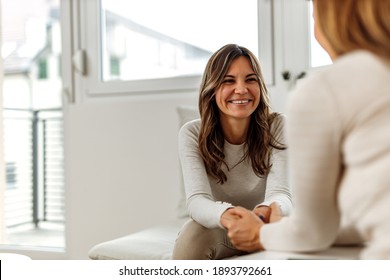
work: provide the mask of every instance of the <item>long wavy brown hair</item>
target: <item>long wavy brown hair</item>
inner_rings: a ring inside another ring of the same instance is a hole
[[[249,128],[246,140],[246,150],[240,162],[249,159],[251,163],[253,170],[257,176],[262,177],[268,174],[272,165],[270,161],[271,153],[273,148],[280,149],[286,149],[285,145],[276,141],[271,133],[270,128],[273,121],[278,113],[271,113],[269,102],[269,95],[264,81],[259,62],[254,54],[246,48],[233,44],[228,44],[221,48],[212,55],[207,64],[203,75],[199,93],[199,109],[201,121],[200,130],[198,141],[200,152],[205,164],[207,173],[216,179],[221,185],[228,179],[222,168],[224,164],[229,171],[229,168],[225,161],[224,146],[225,141],[220,121],[219,109],[216,103],[215,96],[216,90],[220,87],[225,76],[232,62],[239,57],[243,56],[248,59],[257,77],[260,89],[260,102],[258,106],[251,116]]]

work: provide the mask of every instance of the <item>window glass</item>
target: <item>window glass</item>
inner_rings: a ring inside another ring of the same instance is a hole
[[[256,0],[248,0],[244,2],[237,0],[167,0],[163,1],[159,0],[126,1],[118,0],[102,0],[101,29],[102,45],[101,49],[102,69],[100,69],[100,77],[103,81],[122,80],[126,81],[200,75],[203,71],[206,63],[212,53],[224,45],[230,43],[235,43],[245,46],[256,54],[258,53],[258,29],[257,18],[258,12]]]

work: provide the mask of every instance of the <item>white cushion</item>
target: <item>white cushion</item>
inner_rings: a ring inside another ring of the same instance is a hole
[[[7,261],[16,261],[31,260],[31,258],[25,255],[18,254],[14,253],[0,253],[0,260]]]
[[[186,123],[192,120],[197,119],[199,118],[199,114],[198,109],[194,106],[184,105],[177,107],[177,111],[179,116],[179,128],[180,128]],[[180,196],[177,209],[178,217],[181,218],[188,217],[186,205],[186,198],[184,188],[184,184],[181,171],[180,172],[180,186],[179,193],[180,191]]]
[[[142,231],[96,245],[88,253],[90,259],[97,260],[164,260],[171,259],[174,244],[179,231],[186,220],[187,219],[178,219],[178,220],[164,225],[152,227]]]
[[[198,110],[195,106],[187,105],[182,105],[177,107],[177,111],[179,116],[179,128],[180,128],[186,123],[192,120],[197,119],[199,118],[199,114]]]

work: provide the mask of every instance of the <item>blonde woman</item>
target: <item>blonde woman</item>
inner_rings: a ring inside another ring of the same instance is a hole
[[[291,164],[292,186],[294,190],[294,209],[291,215],[280,219],[277,214],[277,207],[273,208],[272,219],[281,221],[265,225],[250,213],[242,209],[231,209],[232,214],[242,217],[236,220],[227,219],[222,222],[228,229],[232,243],[239,249],[252,251],[260,249],[305,252],[322,250],[336,243],[365,245],[359,257],[363,259],[390,259],[390,45],[390,0],[314,0],[315,37],[332,58],[333,65],[317,73],[312,74],[299,84],[292,94],[287,115],[287,134]]]
[[[239,206],[249,209],[257,218],[268,222],[270,214],[269,204],[275,203],[280,207],[283,214],[287,215],[291,208],[291,196],[286,173],[286,144],[283,136],[284,116],[270,111],[268,94],[257,58],[246,48],[232,44],[223,47],[212,55],[206,67],[200,89],[199,102],[200,119],[185,124],[179,132],[179,151],[187,200],[188,212],[191,220],[185,224],[179,234],[174,248],[173,259],[219,259],[246,253],[245,251],[238,250],[230,243],[225,229],[221,222],[222,217],[233,218],[227,210]]]

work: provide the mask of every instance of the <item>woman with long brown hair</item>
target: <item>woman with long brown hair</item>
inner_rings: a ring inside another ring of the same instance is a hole
[[[236,249],[228,240],[226,231],[221,222],[222,217],[236,218],[229,211],[236,206],[245,207],[266,222],[270,219],[270,203],[276,203],[284,215],[288,214],[292,206],[291,197],[286,171],[286,144],[283,135],[284,117],[277,113],[271,112],[268,94],[257,58],[246,48],[234,44],[230,44],[221,48],[211,56],[206,67],[200,87],[199,102],[200,120],[191,121],[183,126],[179,133],[179,151],[186,193],[188,213],[191,219],[184,226],[180,232],[174,248],[173,259],[219,259],[246,253]]]
[[[231,211],[241,219],[222,221],[228,229],[232,243],[241,250],[259,250],[263,249],[304,252],[324,250],[333,244],[360,244],[365,245],[360,255],[361,259],[390,259],[390,57],[390,0],[314,0],[315,37],[324,49],[328,52],[334,63],[321,71],[311,73],[292,93],[287,113],[287,135],[289,146],[292,185],[294,189],[294,210],[289,217],[277,218],[277,209],[271,213],[271,220],[281,220],[275,223],[265,224],[258,220],[256,216],[244,209],[236,208]]]

